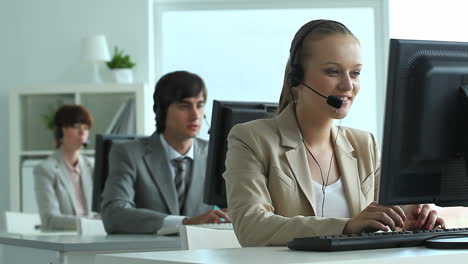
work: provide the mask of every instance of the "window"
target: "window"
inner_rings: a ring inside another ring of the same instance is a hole
[[[201,5],[194,5],[189,7],[157,6],[156,19],[156,62],[159,76],[175,70],[187,70],[198,74],[204,79],[208,89],[209,99],[206,106],[207,121],[211,119],[212,100],[253,101],[278,102],[282,86],[285,68],[289,54],[290,42],[300,26],[313,19],[324,18],[337,20],[347,25],[360,40],[362,47],[364,68],[361,77],[361,89],[350,115],[342,121],[342,125],[367,130],[379,137],[380,129],[378,119],[384,109],[378,109],[380,95],[384,94],[383,89],[384,63],[385,59],[381,55],[387,41],[378,41],[385,37],[385,18],[379,15],[382,9],[373,5],[384,1],[370,1],[359,6],[350,6],[350,1],[325,1],[329,6],[322,4],[317,7],[311,6],[310,1],[304,1],[303,8],[290,8],[265,6],[264,1],[257,1],[257,5],[253,9],[245,4],[231,8]],[[201,132],[200,137],[208,139],[207,129],[206,125]]]
[[[457,0],[446,0],[442,2],[437,0],[414,0],[410,1],[402,0],[391,0],[389,8],[390,12],[390,38],[411,39],[436,40],[457,41],[468,42],[468,34],[465,33],[465,30],[468,26],[468,20],[466,20],[466,11],[468,8],[468,2]]]

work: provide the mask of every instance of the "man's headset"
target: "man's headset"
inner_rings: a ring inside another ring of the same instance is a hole
[[[64,135],[63,134],[62,126],[56,126],[55,131],[54,129],[55,137],[58,139],[62,139]]]
[[[159,99],[158,95],[155,94],[153,98],[154,98],[154,102],[155,102],[153,106],[153,110],[156,116],[156,122],[159,122],[158,117],[162,116],[162,110],[160,106],[159,105]],[[208,133],[210,133],[210,128],[211,130],[210,124],[207,119],[206,115],[205,113],[203,117],[208,127]]]
[[[302,47],[302,43],[309,33],[318,28],[322,25],[328,23],[335,23],[340,25],[346,28],[342,23],[336,21],[328,20],[319,20],[314,22],[315,24],[311,25],[309,29],[304,32],[295,45],[291,48],[290,53],[290,71],[287,77],[288,84],[290,88],[295,87],[302,84],[315,93],[320,96],[326,99],[328,104],[333,107],[339,109],[343,103],[342,99],[336,96],[326,96],[317,91],[305,83],[304,82],[304,72],[303,67],[300,62],[296,62],[296,58],[298,50]]]

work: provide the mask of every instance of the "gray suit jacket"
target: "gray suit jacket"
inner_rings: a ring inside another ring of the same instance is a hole
[[[179,214],[179,206],[175,184],[171,176],[169,164],[158,134],[156,132],[150,137],[114,145],[111,150],[109,158],[109,174],[104,189],[102,203],[102,217],[106,231],[110,233],[156,233],[161,227],[166,216]],[[203,198],[207,156],[207,142],[201,139],[195,138],[193,142],[194,152],[194,159],[190,184],[187,191],[187,196],[183,213],[187,216],[194,216],[202,214],[211,209],[211,207],[203,203]]]
[[[36,198],[41,219],[41,228],[44,230],[72,230],[76,229],[76,221],[79,217],[76,214],[76,197],[70,177],[64,161],[59,151],[56,151],[49,157],[35,167],[33,171],[35,180],[34,182]],[[94,166],[92,162],[84,156],[80,155],[78,164],[81,175],[81,183],[86,207],[85,215],[91,215],[92,189],[92,175]]]

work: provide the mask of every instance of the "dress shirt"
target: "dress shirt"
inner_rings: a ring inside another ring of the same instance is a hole
[[[86,211],[84,197],[81,182],[81,173],[78,166],[78,161],[74,166],[65,161],[66,167],[68,171],[73,187],[77,203],[76,204],[76,215],[79,216],[84,216]]]
[[[192,172],[192,164],[194,156],[193,143],[190,147],[188,151],[185,155],[180,154],[173,148],[169,145],[162,134],[159,135],[163,148],[166,155],[167,161],[171,170],[171,176],[174,181],[177,168],[173,160],[187,158],[191,161],[188,166],[186,177],[186,179],[190,179],[189,175],[190,176]],[[187,216],[174,215],[170,215],[163,219],[163,224],[160,230],[169,229],[177,229],[177,227],[181,225],[183,220]]]

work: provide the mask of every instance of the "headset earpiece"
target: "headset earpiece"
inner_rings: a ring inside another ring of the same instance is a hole
[[[57,126],[55,129],[55,137],[58,139],[62,139],[63,137],[63,131],[61,126]]]
[[[288,83],[290,87],[295,87],[301,84],[303,80],[304,76],[304,73],[301,65],[299,64],[295,64],[291,66],[291,69],[288,75]]]
[[[322,25],[328,23],[335,23],[340,25],[345,28],[345,26],[337,21],[325,20],[320,20],[315,23],[311,24],[309,28],[305,30],[296,43],[292,48],[290,52],[290,65],[291,69],[288,75],[288,83],[290,87],[295,87],[301,84],[304,80],[304,71],[302,66],[299,60],[295,57],[299,54],[297,54],[302,47],[304,40],[310,32],[314,31]]]

